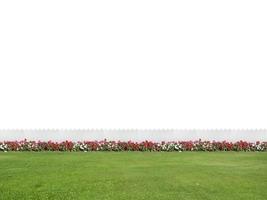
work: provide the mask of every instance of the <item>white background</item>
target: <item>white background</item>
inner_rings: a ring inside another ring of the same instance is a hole
[[[94,0],[90,1],[72,0],[2,0],[0,4],[0,129],[13,128],[266,128],[267,110],[267,2],[263,0],[180,0]]]

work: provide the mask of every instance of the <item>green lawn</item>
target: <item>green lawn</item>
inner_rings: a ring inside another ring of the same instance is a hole
[[[145,199],[162,200],[166,199],[177,200],[188,200],[201,199],[205,200],[228,199],[233,199],[240,200],[244,199],[267,200],[267,153],[247,152],[185,152],[181,153],[175,152],[170,153],[166,152],[90,152],[86,153],[80,152],[65,153],[57,152],[10,152],[6,153],[0,152],[0,199],[12,199],[16,200],[27,199],[97,199],[102,200],[109,199],[113,200],[126,199],[131,199],[138,200]]]

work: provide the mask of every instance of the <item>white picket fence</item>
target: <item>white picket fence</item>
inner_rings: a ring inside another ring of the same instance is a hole
[[[51,130],[0,130],[0,141],[8,141],[21,140],[25,139],[39,141],[37,140],[46,141],[62,141],[69,140],[74,141],[97,140],[101,140],[105,139],[109,140],[122,141],[142,141],[146,140],[158,142],[165,141],[173,141],[196,140],[200,139],[213,141],[211,140],[221,141],[225,140],[230,141],[236,141],[243,140],[251,142],[262,141],[267,141],[267,129],[249,130],[183,130],[168,129],[154,130],[127,129],[119,130],[100,130],[102,129],[94,130],[78,130],[80,129],[74,130],[55,130],[49,129]]]

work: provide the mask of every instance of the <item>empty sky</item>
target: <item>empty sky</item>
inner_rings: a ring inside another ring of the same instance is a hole
[[[251,0],[202,0],[179,1],[175,0],[96,0],[90,1],[72,0],[47,0],[43,1],[29,0],[0,1],[0,129],[11,128],[267,128],[267,11],[267,2]]]

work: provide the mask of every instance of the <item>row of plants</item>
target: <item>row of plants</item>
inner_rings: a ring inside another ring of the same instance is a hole
[[[69,141],[59,142],[47,141],[49,142],[39,141],[29,141],[25,139],[21,141],[10,141],[0,142],[0,150],[5,152],[10,151],[81,151],[85,152],[92,151],[169,151],[167,152],[178,151],[180,152],[185,151],[267,151],[267,142],[257,142],[253,143],[244,141],[233,142],[221,141],[223,142],[211,141],[204,141],[200,140],[194,141],[185,141],[167,142],[163,142],[159,143],[150,141],[136,142],[130,141],[126,142],[118,141],[109,141],[105,140],[101,141],[93,141],[75,142]]]

